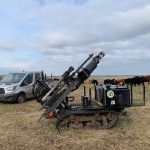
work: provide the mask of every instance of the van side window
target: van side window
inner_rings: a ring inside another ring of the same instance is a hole
[[[28,74],[25,78],[23,82],[23,86],[26,86],[32,83],[33,81],[33,74]]]
[[[35,81],[40,79],[41,75],[40,77],[40,73],[35,73]]]

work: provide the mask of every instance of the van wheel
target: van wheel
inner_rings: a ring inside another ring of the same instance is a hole
[[[25,102],[25,94],[19,94],[17,98],[17,103],[19,103],[20,104]]]

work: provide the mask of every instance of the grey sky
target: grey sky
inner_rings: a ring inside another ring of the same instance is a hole
[[[6,0],[4,1],[0,0],[0,33],[1,31],[0,40],[0,74],[3,74],[13,70],[15,71],[28,70],[43,70],[49,74],[61,75],[70,65],[77,67],[91,53],[97,54],[100,50],[104,50],[106,52],[106,56],[93,74],[150,74],[149,68],[150,62],[150,17],[150,0],[123,0],[119,1],[115,0],[51,0],[11,0],[13,1]]]

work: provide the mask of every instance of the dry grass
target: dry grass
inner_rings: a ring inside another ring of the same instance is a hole
[[[48,120],[42,119],[42,121],[38,123],[37,121],[40,116],[42,112],[39,111],[40,105],[34,101],[29,101],[21,105],[17,104],[0,104],[0,150],[49,150],[47,149],[54,150],[65,150],[70,149],[77,150],[81,149],[82,150],[95,150],[99,149],[104,150],[121,150],[119,149],[126,150],[149,150],[150,148],[150,98],[149,100],[150,94],[150,85],[146,86],[147,93],[147,97],[146,106],[140,107],[135,107],[127,109],[127,116],[122,117],[119,121],[115,127],[109,130],[82,129],[78,129],[66,131],[60,134],[55,128],[55,120]],[[78,97],[81,93],[82,86],[79,91],[75,91],[73,94]]]

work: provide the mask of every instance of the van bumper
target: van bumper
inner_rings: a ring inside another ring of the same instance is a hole
[[[0,94],[0,102],[16,102],[18,94]]]

